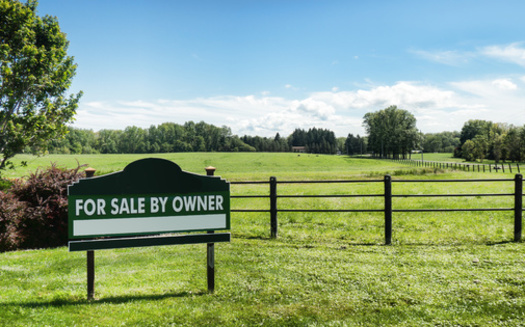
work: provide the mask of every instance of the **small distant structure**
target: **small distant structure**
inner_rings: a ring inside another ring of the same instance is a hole
[[[303,153],[307,152],[306,151],[306,147],[304,146],[292,146],[292,152]]]

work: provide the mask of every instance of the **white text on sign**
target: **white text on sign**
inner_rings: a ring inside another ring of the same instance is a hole
[[[155,197],[127,197],[106,199],[102,198],[75,199],[75,216],[103,216],[155,214],[161,214],[187,212],[199,212],[220,211],[224,210],[224,197],[221,195],[188,195],[190,196]]]

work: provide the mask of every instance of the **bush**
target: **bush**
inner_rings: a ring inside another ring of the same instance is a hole
[[[62,169],[53,164],[45,170],[39,170],[24,179],[15,180],[13,184],[7,193],[1,193],[0,198],[0,251],[63,246],[67,244],[68,236],[67,186],[84,176],[80,171],[81,166],[74,169]]]
[[[18,249],[17,248],[18,242],[16,238],[16,222],[20,221],[25,212],[26,206],[22,203],[12,194],[0,191],[0,252]]]

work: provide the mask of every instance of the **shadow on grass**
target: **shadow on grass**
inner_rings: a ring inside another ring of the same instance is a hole
[[[58,307],[76,305],[88,305],[111,304],[120,304],[135,301],[152,301],[170,298],[181,298],[199,296],[210,294],[210,293],[203,291],[191,292],[167,293],[163,294],[139,295],[131,295],[108,297],[93,300],[73,298],[63,298],[40,302],[14,302],[0,303],[4,306],[31,308],[35,308]]]
[[[342,249],[365,246],[366,247],[391,247],[414,246],[418,246],[423,247],[427,246],[438,247],[463,246],[475,245],[478,246],[493,246],[517,243],[518,244],[525,243],[525,237],[520,241],[509,240],[493,241],[489,240],[469,241],[449,241],[445,240],[441,241],[407,241],[393,240],[391,244],[386,244],[383,242],[372,241],[368,242],[345,242],[344,240],[336,239],[332,240]],[[315,239],[295,239],[292,237],[279,237],[275,238],[247,235],[235,235],[234,239],[241,240],[258,240],[262,241],[264,245],[275,247],[310,248],[326,247],[327,240],[320,241]]]
[[[405,242],[393,241],[393,243],[389,245],[383,244],[378,244],[378,245],[394,247],[412,246],[419,247],[423,247],[427,246],[432,247],[455,247],[478,246],[493,246],[511,244],[518,244],[525,243],[523,240],[518,242],[512,240],[496,241],[481,241],[481,240],[477,242],[473,241],[464,241],[466,242],[456,241],[452,242],[446,241],[438,242],[440,241],[434,242],[430,242],[432,241],[427,242],[421,241],[423,242]]]
[[[518,242],[511,240],[506,240],[508,241],[491,242],[486,242],[485,245],[490,246],[500,245],[516,243],[523,243],[523,241],[518,241]]]

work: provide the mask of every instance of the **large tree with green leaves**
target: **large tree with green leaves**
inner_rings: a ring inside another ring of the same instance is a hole
[[[400,156],[404,157],[416,148],[420,136],[416,126],[416,119],[411,113],[406,110],[397,108],[397,106],[391,106],[382,110],[365,114],[363,124],[368,134],[368,150],[373,151],[376,156],[385,157],[399,158]]]
[[[38,17],[37,12],[37,1],[29,0],[25,3],[13,0],[0,0],[0,162],[0,169],[5,168],[11,158],[28,146],[44,148],[49,140],[64,135],[67,131],[66,124],[73,120],[81,93],[67,96],[66,93],[71,84],[76,68],[73,57],[67,55],[68,43],[65,34],[61,32],[57,19],[50,16]]]

